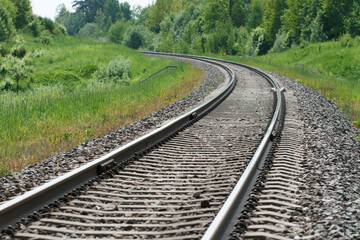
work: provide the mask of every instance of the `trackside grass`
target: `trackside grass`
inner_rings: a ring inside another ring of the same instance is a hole
[[[338,107],[342,109],[347,116],[357,128],[360,128],[360,38],[350,40],[350,44],[344,44],[340,41],[335,41],[309,45],[304,47],[296,47],[281,53],[270,53],[266,55],[258,57],[248,57],[220,56],[223,58],[258,67],[269,71],[276,72],[291,78],[322,93],[328,99],[336,103]],[[305,69],[304,74],[302,74],[301,66],[296,66],[295,63],[303,63],[320,75],[318,77]]]
[[[187,63],[168,59],[147,57],[137,52],[124,47],[108,43],[101,43],[73,38],[63,38],[55,40],[53,44],[39,50],[46,52],[34,60],[33,65],[35,78],[38,77],[30,89],[20,92],[0,92],[0,176],[19,170],[28,165],[69,149],[89,139],[103,135],[110,131],[118,129],[127,124],[142,118],[150,113],[186,96],[195,86],[199,85],[203,75],[202,71]],[[100,82],[90,77],[81,75],[81,67],[90,62],[97,67],[106,64],[118,55],[131,60],[131,69],[129,85],[121,85],[116,82]],[[41,82],[41,74],[50,74],[59,71],[66,71],[70,74],[76,75],[79,80],[76,84],[58,83],[54,80],[50,83]],[[134,84],[143,79],[167,65],[176,65],[178,69],[170,69],[136,86]],[[29,47],[37,48],[36,44],[32,43]]]

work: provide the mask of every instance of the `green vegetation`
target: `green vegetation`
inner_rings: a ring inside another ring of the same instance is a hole
[[[183,62],[178,62],[174,60],[148,57],[122,46],[109,43],[102,43],[77,38],[60,36],[54,38],[51,45],[44,45],[30,41],[31,35],[26,35],[23,39],[27,39],[26,48],[35,55],[31,64],[33,74],[30,74],[32,81],[29,80],[30,87],[19,92],[15,91],[7,91],[0,93],[0,143],[1,147],[0,158],[1,173],[5,174],[12,170],[18,170],[29,164],[66,150],[91,138],[99,136],[139,119],[156,110],[165,106],[171,102],[182,98],[198,84],[202,77],[201,71]],[[179,67],[175,70],[171,70],[133,87],[138,82],[167,65],[175,65]]]

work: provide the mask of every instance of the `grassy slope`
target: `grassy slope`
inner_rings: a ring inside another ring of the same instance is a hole
[[[281,53],[272,53],[259,57],[241,57],[225,56],[224,58],[259,67],[266,70],[280,73],[302,83],[319,91],[325,96],[336,103],[348,116],[353,122],[356,127],[360,128],[360,40],[352,40],[353,47],[345,47],[341,46],[340,42],[328,42],[317,44],[312,44],[304,48],[296,47]],[[303,76],[301,66],[295,66],[294,63],[303,63],[321,76],[317,77],[306,70]]]
[[[30,42],[27,46],[28,49],[41,49],[42,55],[33,60],[34,78],[33,90],[18,93],[0,93],[0,175],[13,170],[19,170],[25,166],[77,145],[88,139],[99,136],[123,126],[167,105],[171,102],[183,97],[201,82],[203,73],[198,69],[186,63],[168,59],[148,57],[127,48],[109,43],[101,43],[80,39],[66,37],[55,39],[52,45],[45,46]],[[179,69],[171,69],[137,86],[119,86],[112,83],[104,84],[89,81],[91,77],[81,75],[82,67],[90,63],[100,67],[119,55],[131,59],[131,83],[137,82],[168,65],[176,65]],[[81,81],[72,88],[65,88],[57,84],[55,78],[51,85],[43,85],[42,76],[50,73],[63,71],[77,76]]]

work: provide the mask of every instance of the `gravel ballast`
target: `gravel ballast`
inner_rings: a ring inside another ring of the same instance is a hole
[[[328,100],[322,95],[316,91],[278,74],[271,73],[278,79],[288,88],[294,91],[299,103],[303,118],[304,123],[305,135],[303,142],[306,154],[306,160],[304,165],[307,170],[305,178],[306,182],[305,190],[300,201],[302,208],[301,212],[305,220],[303,233],[295,239],[359,239],[360,225],[360,145],[357,138],[360,134],[359,130],[355,128],[342,111],[337,108],[335,104]]]
[[[140,120],[125,126],[118,130],[101,137],[96,138],[86,142],[68,151],[32,165],[25,168],[21,171],[6,176],[0,179],[0,204],[47,182],[99,157],[131,141],[160,126],[166,121],[180,115],[201,102],[215,89],[222,83],[217,80],[224,77],[224,73],[218,68],[203,62],[197,61],[193,61],[193,65],[204,71],[205,75],[201,85],[197,87],[187,96],[179,101],[175,102],[160,110],[151,114]]]

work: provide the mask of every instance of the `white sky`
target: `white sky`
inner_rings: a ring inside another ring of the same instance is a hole
[[[42,17],[46,17],[51,19],[54,20],[56,14],[56,10],[57,6],[63,3],[64,3],[67,9],[71,11],[73,11],[72,6],[73,0],[30,0],[31,2],[33,13],[37,15]],[[138,5],[145,7],[153,3],[154,0],[119,0],[119,2],[128,2],[132,7]]]

